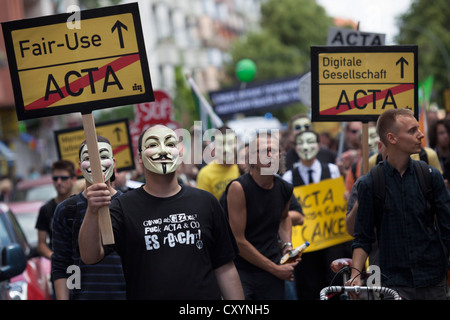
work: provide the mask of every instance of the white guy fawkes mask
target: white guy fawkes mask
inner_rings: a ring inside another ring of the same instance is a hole
[[[378,141],[380,140],[378,135],[376,131],[376,127],[369,127],[368,130],[368,139],[369,153],[377,153],[378,151]]]
[[[98,142],[98,145],[102,170],[105,177],[105,182],[110,179],[114,172],[114,166],[113,153],[111,145],[105,142]],[[89,159],[87,144],[82,147],[80,158],[80,169],[84,178],[90,183],[93,184],[93,178],[91,169],[91,165]]]
[[[317,141],[317,138],[315,134],[311,132],[306,132],[296,137],[296,141],[295,149],[300,158],[304,160],[310,160],[314,158],[317,154],[319,150],[319,145]]]
[[[176,171],[180,164],[179,158],[178,139],[174,131],[164,126],[155,126],[155,127],[148,129],[143,136],[142,143],[141,157],[145,168],[152,172],[159,174],[168,174]]]
[[[310,119],[306,117],[302,117],[293,121],[292,126],[292,133],[294,137],[299,133],[302,131],[309,130],[307,129],[312,129],[312,125]]]
[[[235,163],[235,157],[236,135],[233,133],[226,133],[228,134],[223,134],[216,136],[214,144],[215,148],[215,156],[219,163],[227,164],[231,164]]]

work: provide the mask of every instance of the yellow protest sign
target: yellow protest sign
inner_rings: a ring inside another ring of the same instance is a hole
[[[135,166],[132,146],[127,119],[117,119],[119,120],[110,121],[97,124],[96,129],[97,135],[105,137],[110,141],[116,163],[115,167],[117,171],[128,170],[133,170]],[[71,128],[54,131],[55,138],[59,159],[72,161],[78,169],[77,171],[78,175],[81,176],[80,168],[78,168],[79,158],[79,149],[81,144],[86,138],[82,127],[71,127]]]
[[[71,18],[71,14],[64,14],[12,21],[2,23],[15,98],[18,120],[76,112],[89,113],[93,110],[115,106],[150,101],[154,100],[139,13],[138,5],[134,3],[125,5],[80,11],[80,28],[69,27],[68,22]]]
[[[351,240],[352,238],[348,233],[346,229],[345,219],[347,208],[347,202],[344,197],[344,192],[345,188],[343,178],[339,177],[334,179],[327,179],[316,184],[294,187],[294,194],[302,208],[305,217],[303,226],[293,226],[292,237],[293,246],[296,247],[309,240],[310,245],[305,252],[310,252],[323,249],[329,247]]]
[[[388,109],[405,108],[411,109],[417,118],[418,113],[417,66],[417,46],[348,46],[344,47],[311,47],[312,121],[376,121],[379,115]]]

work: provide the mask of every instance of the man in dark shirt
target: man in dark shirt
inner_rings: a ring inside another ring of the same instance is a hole
[[[377,131],[386,148],[387,156],[383,166],[386,184],[386,195],[379,233],[380,266],[384,285],[392,287],[397,290],[404,299],[446,299],[446,272],[449,258],[445,254],[450,248],[450,198],[445,187],[442,175],[434,168],[430,166],[436,216],[440,231],[440,236],[434,225],[432,216],[426,214],[426,200],[420,188],[410,155],[420,151],[423,134],[419,129],[419,125],[412,112],[407,109],[392,109],[384,112],[379,118],[377,124]],[[360,285],[359,270],[363,269],[367,257],[371,250],[372,243],[376,240],[372,180],[371,175],[365,175],[360,181],[358,188],[358,201],[359,205],[356,217],[354,233],[353,269],[351,285]],[[441,237],[444,249],[439,238]]]
[[[298,262],[279,265],[281,256],[292,249],[291,237],[292,225],[288,213],[289,205],[293,190],[292,185],[274,175],[278,169],[279,153],[278,141],[274,136],[261,134],[256,139],[256,149],[254,143],[249,146],[250,172],[243,175],[229,184],[227,191],[226,204],[231,227],[239,248],[239,255],[235,261],[243,287],[246,299],[259,299],[282,300],[285,296],[285,280],[293,281],[293,269]],[[282,249],[279,245],[278,239],[282,240]]]
[[[82,262],[78,248],[78,235],[87,207],[86,188],[93,184],[93,180],[86,141],[81,144],[79,151],[79,166],[85,181],[85,189],[75,196],[67,199],[59,204],[55,210],[53,224],[54,253],[52,257],[52,277],[55,282],[55,291],[57,300],[122,300],[126,299],[125,290],[125,280],[119,255],[114,251],[97,264],[93,265],[87,265]],[[107,138],[101,136],[97,136],[98,147],[101,160],[101,165],[104,178],[113,199],[119,196],[123,193],[115,190],[111,185],[115,178],[114,168],[115,161],[111,144]],[[74,280],[78,274],[78,280]],[[73,271],[73,276],[69,275]]]
[[[53,198],[46,202],[40,209],[35,228],[38,230],[38,245],[37,249],[40,255],[50,259],[53,253],[52,246],[52,221],[55,209],[58,204],[69,197],[73,194],[72,189],[77,179],[76,176],[75,166],[71,161],[65,160],[58,160],[53,163],[51,169],[53,185],[57,193],[56,197]]]
[[[131,190],[110,202],[110,193],[104,184],[96,183],[88,187],[86,191],[88,205],[79,235],[79,245],[81,257],[85,263],[95,264],[111,251],[111,246],[102,245],[99,229],[98,214],[99,208],[111,204],[110,209],[112,227],[115,241],[114,246],[121,258],[126,283],[127,299],[199,300],[208,299],[243,299],[243,291],[234,263],[236,245],[224,212],[217,199],[210,192],[179,184],[176,175],[181,159],[178,137],[174,131],[162,125],[156,125],[143,131],[138,142],[140,161],[143,165],[146,183],[138,189]]]

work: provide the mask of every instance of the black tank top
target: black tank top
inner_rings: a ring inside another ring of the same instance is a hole
[[[278,264],[281,257],[281,250],[278,241],[278,231],[283,210],[290,199],[293,191],[292,185],[283,180],[279,176],[274,176],[274,183],[272,189],[263,189],[255,182],[251,175],[247,173],[236,179],[242,186],[245,194],[247,215],[247,222],[245,232],[246,239],[262,254],[272,261]],[[253,271],[260,271],[262,270],[244,260],[242,257],[238,256],[235,262],[237,268]]]

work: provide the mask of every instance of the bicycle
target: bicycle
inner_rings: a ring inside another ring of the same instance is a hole
[[[369,298],[371,293],[378,293],[384,296],[386,295],[390,297],[395,300],[401,300],[401,298],[397,291],[387,287],[379,286],[346,286],[329,286],[322,289],[320,293],[320,300],[327,300],[330,298],[329,294],[341,294],[340,297],[341,300],[350,300],[349,294],[351,292],[356,294],[365,293]],[[352,269],[352,259],[346,258],[341,258],[333,261],[330,265],[331,270],[336,274],[332,281],[332,283],[334,279],[338,274],[342,273],[343,281],[344,285],[350,278]]]

